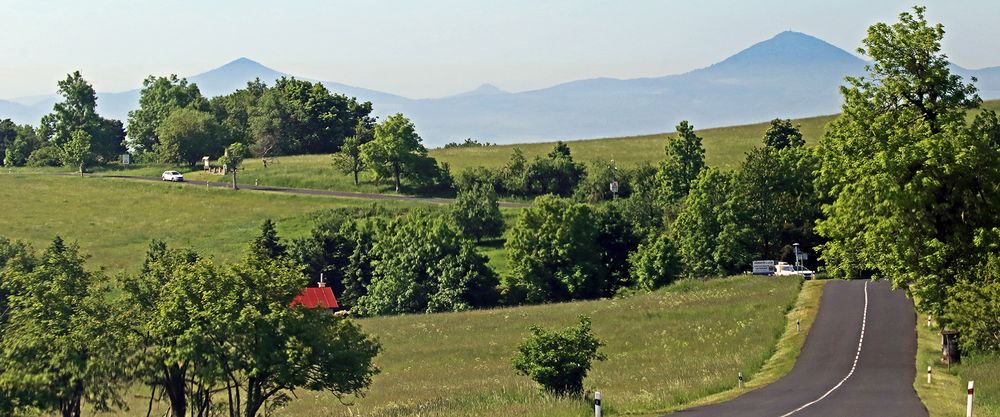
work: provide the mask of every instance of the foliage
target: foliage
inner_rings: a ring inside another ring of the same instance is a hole
[[[487,266],[485,257],[477,253],[471,241],[463,239],[460,232],[444,217],[418,210],[391,220],[375,230],[371,250],[371,281],[352,311],[366,315],[378,315],[423,312],[457,311],[494,305],[496,301],[497,277]]]
[[[79,167],[79,172],[82,176],[86,165],[92,162],[94,155],[92,151],[92,136],[84,130],[78,130],[73,132],[70,140],[63,145],[63,151],[62,160],[65,165]]]
[[[68,75],[66,79],[58,82],[59,92],[64,100],[54,105],[53,112],[43,117],[37,134],[47,143],[61,148],[72,140],[75,132],[82,131],[90,135],[91,149],[97,162],[105,162],[113,160],[120,154],[125,152],[124,142],[125,133],[120,121],[101,118],[96,112],[96,93],[92,86],[77,71]]]
[[[597,242],[599,232],[593,211],[588,205],[574,203],[552,196],[543,196],[536,199],[532,207],[523,209],[516,223],[510,230],[505,244],[511,267],[510,275],[504,277],[506,296],[510,303],[528,302],[534,303],[598,297],[605,288],[607,272],[601,264],[601,252]]]
[[[682,121],[676,127],[677,135],[668,138],[665,147],[665,159],[660,162],[657,177],[661,190],[661,195],[667,203],[679,201],[687,195],[692,183],[698,176],[705,166],[705,152],[701,138],[695,134],[693,126],[686,121]]]
[[[249,150],[247,146],[242,143],[237,142],[228,146],[223,157],[219,159],[219,163],[223,164],[233,175],[232,182],[232,188],[237,190],[237,172],[245,159],[249,154]]]
[[[33,127],[29,125],[18,126],[14,125],[12,129],[8,130],[3,134],[7,139],[3,156],[3,162],[4,166],[23,166],[27,163],[32,152],[41,145],[36,135]],[[13,132],[13,137],[9,134]]]
[[[740,237],[737,241],[746,244],[746,251],[753,255],[755,259],[772,259],[794,261],[793,244],[798,242],[802,248],[812,248],[821,242],[814,232],[814,222],[819,216],[819,198],[813,187],[814,178],[819,169],[818,161],[812,150],[801,147],[787,147],[779,149],[771,146],[751,149],[739,170],[734,173],[731,205],[738,220],[735,233]]]
[[[613,161],[596,160],[590,163],[585,175],[575,189],[575,199],[582,202],[595,203],[620,197],[628,197],[631,190],[630,184],[633,171],[629,170],[619,169]],[[610,186],[612,182],[618,182],[618,190],[616,194],[611,191]]]
[[[743,236],[737,218],[737,209],[734,205],[731,174],[723,173],[709,167],[694,182],[681,210],[672,226],[673,237],[685,268],[685,276],[702,277],[736,272],[750,262],[750,254],[746,252],[746,243],[738,241]]]
[[[287,399],[287,392],[300,388],[331,393],[337,397],[362,394],[378,371],[372,362],[382,347],[349,319],[302,307],[290,309],[291,299],[300,293],[304,278],[295,265],[282,260],[251,258],[225,269],[220,278],[224,283],[208,305],[198,313],[218,331],[211,339],[212,349],[219,356],[220,368],[224,371],[230,399],[235,392],[236,404],[230,403],[230,416],[253,417],[270,411],[263,408],[269,401]],[[210,284],[207,290],[212,291],[217,284]]]
[[[174,110],[159,122],[154,132],[157,140],[152,149],[156,154],[157,159],[160,163],[194,165],[205,156],[220,154],[226,141],[226,134],[210,113],[187,107]]]
[[[941,52],[942,26],[927,24],[923,8],[918,7],[911,13],[901,13],[898,23],[872,25],[860,51],[872,58],[867,77],[852,77],[841,90],[844,97],[843,114],[832,123],[818,150],[822,165],[816,185],[831,201],[822,208],[826,218],[818,222],[817,231],[830,241],[823,247],[823,257],[832,276],[851,277],[868,272],[891,279],[896,287],[912,286],[921,301],[917,308],[940,317],[946,312],[949,291],[961,273],[982,264],[986,252],[980,245],[990,240],[1000,219],[1000,154],[990,142],[988,132],[996,132],[995,118],[980,115],[970,128],[965,125],[966,111],[981,104],[973,85],[963,83],[960,77],[950,73],[946,56]]]
[[[213,392],[226,391],[230,416],[252,417],[269,410],[262,409],[267,402],[282,404],[286,391],[302,388],[332,392],[336,396],[361,394],[377,371],[371,361],[380,349],[379,345],[348,320],[313,310],[289,307],[305,283],[298,267],[282,259],[265,258],[254,252],[241,263],[221,266],[200,258],[191,251],[168,251],[163,244],[153,243],[140,277],[124,277],[125,298],[121,304],[129,327],[137,336],[134,342],[141,351],[131,362],[141,380],[161,389],[170,401],[172,416],[208,415],[213,408]]]
[[[28,157],[26,165],[32,167],[55,167],[63,165],[63,151],[59,148],[53,145],[45,145],[33,151]]]
[[[185,79],[172,74],[168,77],[159,77],[149,76],[143,82],[143,87],[140,93],[139,108],[128,112],[128,131],[129,145],[138,153],[155,151],[162,141],[161,126],[171,114],[180,109],[187,109],[197,111],[208,111],[208,102],[202,95],[196,84],[190,83]],[[188,159],[181,158],[169,159],[169,163]],[[186,117],[192,117],[189,112]]]
[[[578,325],[559,331],[547,330],[536,325],[530,327],[531,335],[518,346],[518,351],[513,360],[514,369],[519,373],[530,377],[549,392],[558,395],[575,396],[583,393],[583,381],[591,368],[593,360],[602,361],[607,358],[598,351],[605,344],[592,334],[590,317],[580,316]]]
[[[527,196],[550,194],[562,196],[568,196],[572,194],[578,184],[586,173],[583,164],[574,162],[568,145],[560,141],[555,146],[546,158],[537,157],[526,169],[521,186]]]
[[[105,301],[110,289],[99,284],[106,279],[84,269],[84,259],[75,245],[66,245],[58,236],[35,262],[15,262],[3,270],[3,289],[9,293],[7,317],[2,329],[4,344],[0,349],[4,365],[0,372],[0,392],[6,388],[17,394],[19,405],[47,411],[57,411],[67,417],[80,417],[82,401],[87,401],[100,411],[121,403],[121,393],[125,385],[125,378],[118,359],[123,353],[118,342],[123,336],[121,329],[109,325],[111,316]]]
[[[448,143],[444,145],[443,149],[460,148],[474,148],[495,146],[497,145],[492,143],[486,142],[480,142],[471,138],[466,138],[463,142],[459,143],[455,142]]]
[[[634,281],[630,275],[630,262],[629,254],[634,252],[639,247],[642,237],[635,229],[635,225],[627,217],[622,200],[595,207],[594,214],[594,219],[597,223],[597,233],[596,240],[600,253],[600,260],[602,268],[608,274],[602,292],[602,296],[613,296],[619,289],[633,285]]]
[[[250,243],[249,252],[250,257],[265,259],[276,259],[283,258],[286,254],[286,248],[277,235],[275,224],[269,219],[265,219],[261,226],[260,234]]]
[[[345,139],[340,151],[333,155],[333,166],[340,172],[344,174],[352,174],[354,178],[354,182],[355,186],[359,185],[359,174],[367,168],[362,157],[362,146],[367,143],[371,142],[374,138],[374,132],[370,122],[364,121],[359,121],[355,128],[355,134]]]
[[[378,178],[392,177],[396,192],[400,192],[400,185],[401,177],[406,173],[415,174],[411,168],[427,160],[434,161],[427,156],[427,149],[423,146],[412,122],[401,114],[398,113],[387,118],[375,126],[374,139],[360,147],[363,161],[368,167],[373,170]]]
[[[451,216],[457,228],[466,236],[478,242],[485,238],[499,237],[503,233],[504,222],[500,211],[496,193],[487,185],[474,184],[470,189],[459,192],[451,210]]]
[[[677,279],[682,274],[682,263],[676,247],[665,232],[652,237],[648,242],[639,245],[638,249],[629,255],[629,261],[631,276],[636,288],[651,291],[668,284]]]
[[[770,125],[764,134],[764,145],[768,147],[780,150],[791,147],[801,147],[805,145],[805,141],[798,126],[793,125],[791,120],[785,119],[775,119],[770,122]]]
[[[1000,352],[1000,317],[997,313],[1000,309],[1000,253],[994,252],[984,264],[964,274],[949,291],[949,302],[945,319],[949,323],[951,328],[960,332],[959,343],[965,352]]]

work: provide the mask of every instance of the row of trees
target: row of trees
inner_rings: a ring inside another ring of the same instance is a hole
[[[100,411],[123,407],[124,393],[136,385],[148,386],[151,407],[155,398],[165,398],[174,417],[221,415],[254,417],[289,402],[291,390],[299,388],[332,392],[336,396],[361,394],[378,370],[371,362],[380,350],[379,344],[348,319],[291,305],[307,281],[298,266],[285,260],[271,257],[260,237],[241,262],[219,265],[190,250],[173,248],[154,241],[139,273],[107,277],[103,272],[85,270],[84,257],[75,246],[56,238],[48,248],[38,253],[25,244],[0,238],[0,337],[4,342],[0,349],[0,416],[30,411],[57,412],[66,417],[80,417],[83,402]]]
[[[3,166],[19,166],[23,165],[46,166],[68,165],[78,168],[82,172],[88,164],[112,162],[124,151],[125,132],[121,121],[102,118],[96,112],[96,92],[77,70],[58,83],[58,92],[64,100],[55,104],[52,112],[42,118],[39,127],[35,128],[29,125],[17,126],[8,119],[0,122],[0,147]]]
[[[131,151],[137,161],[192,165],[205,156],[218,156],[232,143],[242,143],[258,156],[311,153],[331,153],[339,150],[347,137],[356,136],[358,129],[372,129],[371,104],[330,92],[322,84],[281,77],[272,88],[257,80],[230,94],[209,99],[203,96],[196,85],[176,76],[147,78],[140,93],[139,108],[129,112],[127,137],[121,121],[101,118],[96,112],[97,97],[93,87],[75,71],[57,84],[63,100],[55,105],[52,113],[42,118],[39,128],[15,125],[8,119],[0,122],[0,162],[6,166],[86,165],[113,161],[122,153]]]

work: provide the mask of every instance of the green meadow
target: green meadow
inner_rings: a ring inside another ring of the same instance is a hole
[[[174,184],[94,177],[73,177],[38,175],[0,174],[0,236],[27,241],[37,247],[45,247],[57,234],[66,240],[78,242],[84,252],[91,255],[90,265],[112,269],[133,268],[140,264],[150,240],[159,239],[176,246],[188,246],[221,260],[233,260],[243,255],[245,247],[257,232],[263,219],[270,218],[277,223],[279,232],[283,238],[303,236],[311,230],[313,223],[309,214],[320,210],[339,207],[359,207],[371,205],[369,200],[269,193],[181,184]],[[413,207],[426,204],[390,201],[380,201],[382,205],[391,208]]]
[[[606,415],[653,415],[682,407],[712,394],[724,398],[735,393],[737,373],[742,371],[749,384],[776,377],[790,367],[805,335],[795,336],[793,315],[801,314],[811,322],[822,286],[809,281],[800,297],[800,278],[747,276],[702,281],[682,281],[652,293],[621,298],[451,313],[411,315],[359,319],[360,325],[380,339],[385,349],[375,361],[381,369],[366,397],[338,399],[325,393],[297,391],[295,400],[276,414],[283,416],[316,416],[425,417],[511,415],[548,417],[579,416],[594,413],[590,402],[584,399],[556,398],[543,394],[530,378],[516,374],[510,363],[517,344],[527,335],[532,323],[554,328],[572,325],[580,314],[592,317],[595,335],[605,342],[606,361],[596,363],[585,382],[587,391],[601,391]],[[135,392],[127,398],[133,409],[115,415],[142,416],[147,410],[148,392]],[[163,415],[166,404],[155,404],[152,415]]]

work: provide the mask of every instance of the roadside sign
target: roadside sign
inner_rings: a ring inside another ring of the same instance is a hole
[[[121,160],[123,165],[129,165],[130,163],[130,154],[125,153],[127,154],[121,154]]]
[[[619,185],[618,181],[612,181],[610,184],[610,191],[613,193],[617,194],[619,189]]]

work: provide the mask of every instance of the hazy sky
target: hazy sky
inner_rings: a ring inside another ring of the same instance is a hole
[[[679,73],[711,64],[786,29],[807,33],[854,52],[869,25],[878,21],[890,21],[918,0],[879,0],[627,1],[466,0],[354,1],[92,0],[88,1],[0,0],[0,98],[53,93],[56,81],[77,68],[102,92],[135,88],[148,74],[192,76],[244,55],[277,70],[309,78],[328,80],[415,97],[436,97],[468,90],[487,82],[511,91],[534,89],[571,80],[601,76],[627,78]],[[1000,0],[922,0],[931,20],[946,24],[945,50],[956,64],[971,68],[1000,65]]]

